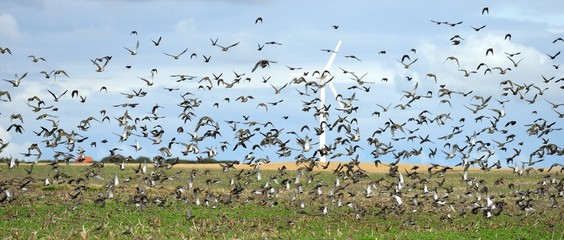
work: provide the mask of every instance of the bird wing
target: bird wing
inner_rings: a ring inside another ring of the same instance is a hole
[[[57,99],[57,97],[54,93],[49,90],[47,90],[53,97],[53,98]]]
[[[184,50],[179,54],[176,56],[180,56],[187,52],[188,48],[187,48]]]
[[[257,69],[260,64],[261,66],[262,60],[261,60],[257,62],[253,68],[251,72],[253,72]]]

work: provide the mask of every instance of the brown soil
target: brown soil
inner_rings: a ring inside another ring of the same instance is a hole
[[[261,166],[261,170],[276,170],[285,165],[287,170],[294,170],[304,165],[298,165],[294,162],[270,162],[272,163],[265,164]],[[372,163],[364,162],[359,163],[360,168],[369,172],[376,173],[381,173],[388,172],[389,166],[381,164],[377,167]],[[175,167],[185,168],[206,169],[222,169],[218,164],[179,164]],[[406,168],[409,172],[416,165],[414,164],[399,164],[399,171],[405,172]],[[330,162],[329,166],[325,171],[333,171],[337,167],[339,163],[347,163],[345,162]],[[246,164],[240,164],[235,166],[236,169],[251,169],[252,167]],[[424,165],[417,165],[421,168],[418,169],[419,172],[426,171],[428,166]],[[323,171],[321,165],[326,165],[321,163],[319,168],[315,168],[315,170]],[[455,170],[462,171],[462,168],[459,167],[455,167]]]
[[[281,167],[285,165],[287,170],[295,170],[299,167],[305,166],[303,165],[298,165],[294,162],[272,162],[267,164],[263,164],[261,167],[262,170],[276,170]],[[368,172],[375,173],[383,173],[388,172],[389,166],[385,164],[381,164],[377,167],[371,162],[361,162],[359,165],[362,169]],[[220,164],[177,164],[174,168],[191,169],[221,169]],[[429,165],[405,164],[399,164],[399,170],[405,173],[405,170],[412,171],[411,169],[415,166],[420,166],[417,170],[419,172],[426,172]],[[344,164],[348,162],[330,162],[329,166],[325,170],[321,167],[324,163],[319,164],[319,168],[314,168],[314,171],[333,171],[340,164],[338,163]],[[234,165],[236,169],[252,169],[252,166],[245,164]],[[455,172],[462,172],[464,168],[460,167],[453,167]],[[127,167],[137,166],[138,163],[127,163]],[[470,171],[482,171],[478,168],[471,168]],[[90,163],[77,163],[80,165],[86,165]],[[148,165],[152,166],[149,162]],[[74,163],[70,165],[78,164]],[[507,170],[506,168],[501,170]]]

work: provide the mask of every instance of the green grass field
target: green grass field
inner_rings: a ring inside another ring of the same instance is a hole
[[[84,238],[119,239],[123,238],[160,239],[207,239],[211,238],[230,239],[395,239],[564,239],[564,208],[562,204],[562,176],[555,173],[535,173],[519,176],[508,171],[470,172],[471,185],[462,179],[458,172],[447,171],[445,175],[433,174],[426,184],[427,170],[419,170],[420,174],[409,177],[402,173],[405,180],[402,188],[398,189],[399,177],[380,173],[368,173],[364,176],[336,174],[332,171],[320,171],[304,172],[301,181],[303,193],[299,193],[294,182],[298,171],[289,171],[285,174],[275,171],[261,170],[262,180],[257,180],[257,174],[250,170],[243,170],[238,178],[239,169],[231,169],[226,172],[175,166],[170,169],[154,169],[150,166],[147,173],[135,173],[131,164],[121,171],[117,165],[107,164],[102,168],[87,169],[86,165],[59,166],[59,172],[68,176],[54,180],[55,172],[47,165],[35,165],[32,174],[27,174],[30,164],[20,164],[18,168],[1,170],[0,239],[51,239]],[[490,209],[494,215],[487,217],[488,208],[487,195],[498,208]],[[344,189],[331,192],[338,177]],[[399,195],[404,203],[399,206],[392,195]],[[367,198],[365,189],[370,183],[373,191]],[[193,170],[195,171],[191,189],[188,182]],[[285,178],[290,180],[290,189],[286,191]],[[116,173],[120,182],[116,185],[114,179]],[[49,179],[50,185],[44,186],[44,179]],[[428,187],[429,193],[423,192],[424,184]],[[194,218],[186,217],[189,209]],[[440,199],[434,200],[434,189]],[[69,181],[84,178],[82,182]],[[417,206],[411,199],[417,199]],[[100,177],[92,177],[94,172]],[[30,182],[22,188],[22,183]]]

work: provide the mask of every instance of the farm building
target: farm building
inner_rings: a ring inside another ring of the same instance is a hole
[[[75,163],[90,163],[94,162],[94,159],[92,157],[88,156],[80,156],[75,159]]]

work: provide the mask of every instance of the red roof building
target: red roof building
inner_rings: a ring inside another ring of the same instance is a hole
[[[94,161],[92,157],[86,156],[82,156],[81,158],[80,156],[75,159],[75,163],[92,163]]]

